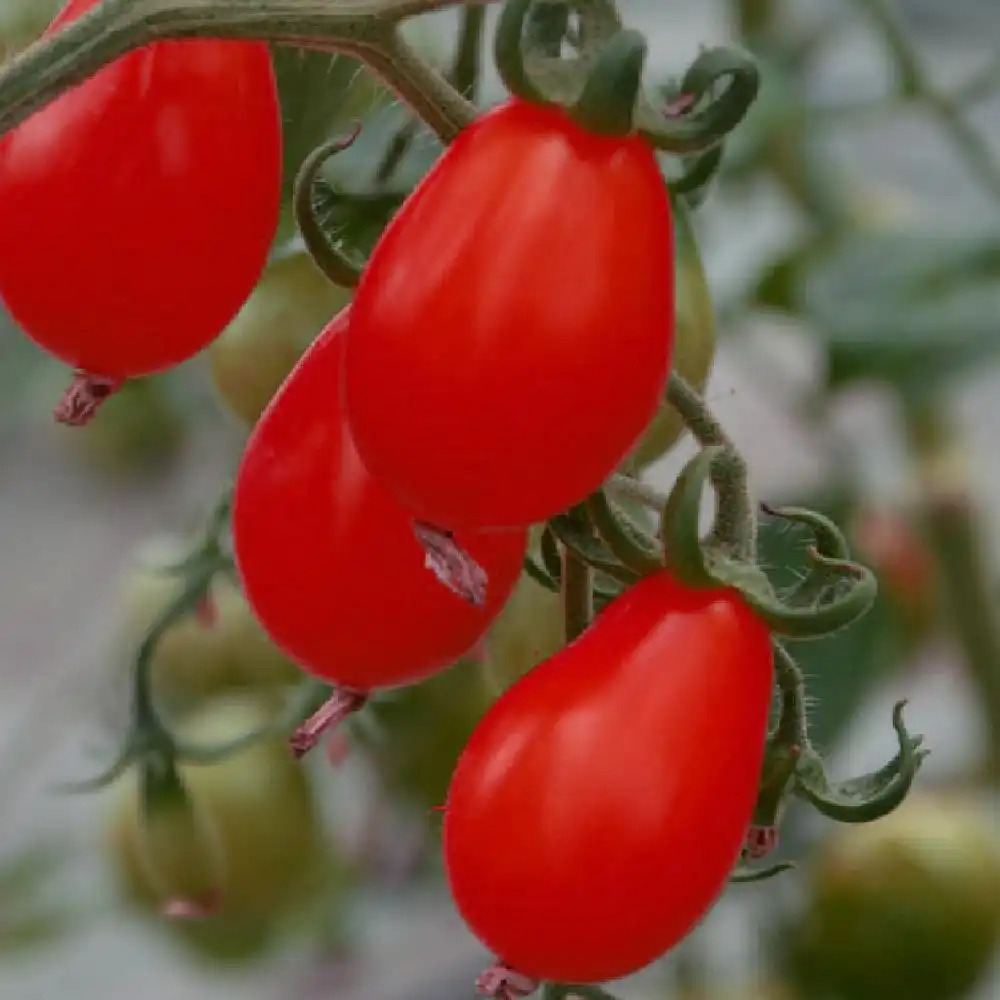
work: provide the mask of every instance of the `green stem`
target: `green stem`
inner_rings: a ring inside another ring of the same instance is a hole
[[[775,641],[773,645],[774,653],[775,681],[780,695],[781,705],[775,735],[776,742],[783,747],[789,748],[794,747],[804,748],[808,742],[808,728],[806,710],[806,691],[804,678],[801,670],[782,643]]]
[[[562,587],[562,598],[566,643],[571,642],[581,635],[589,625],[593,611],[592,570],[589,565],[568,549],[564,549],[563,556]]]
[[[475,116],[475,108],[402,40],[395,26],[401,19],[474,0],[319,0],[103,0],[97,7],[21,52],[0,69],[0,135],[9,130],[70,87],[84,81],[114,59],[157,40],[201,37],[234,38],[339,52],[358,58],[395,90],[446,143]]]
[[[1000,784],[1000,635],[992,577],[985,556],[986,550],[971,494],[970,475],[963,445],[944,413],[934,404],[923,403],[906,409],[906,428],[921,492],[922,512],[926,533],[936,561],[941,596],[976,694],[976,700],[987,721],[986,767],[991,780]]]
[[[712,478],[718,499],[718,514],[715,521],[714,541],[733,550],[733,554],[741,558],[753,558],[756,550],[756,527],[754,509],[750,500],[746,465],[726,432],[710,412],[698,393],[679,375],[671,373],[667,390],[667,400],[680,415],[685,425],[703,448],[718,446],[724,449],[722,456],[713,464]]]
[[[610,493],[621,499],[635,501],[659,513],[663,510],[668,498],[666,494],[643,482],[630,476],[615,474],[608,480],[606,487]]]

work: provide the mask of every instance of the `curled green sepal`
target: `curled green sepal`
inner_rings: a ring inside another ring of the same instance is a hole
[[[544,588],[556,593],[560,592],[560,582],[552,577],[544,566],[530,553],[525,555],[524,564],[524,573]]]
[[[729,877],[730,883],[741,884],[764,881],[796,867],[795,863],[790,861],[783,861],[761,868],[753,868],[740,865],[735,868]]]
[[[710,569],[700,532],[700,518],[702,497],[715,463],[726,450],[721,446],[712,446],[701,450],[685,465],[674,484],[663,510],[660,525],[660,540],[665,563],[682,582],[692,587],[714,587],[720,584]]]
[[[864,566],[848,561],[824,556],[813,546],[807,551],[815,572],[824,578],[824,594],[830,598],[801,607],[778,598],[763,571],[755,565],[730,556],[724,551],[705,543],[700,536],[701,497],[715,465],[727,453],[724,445],[701,449],[682,470],[665,504],[660,527],[660,537],[666,564],[682,582],[691,587],[731,587],[737,589],[757,616],[776,634],[799,639],[816,638],[842,628],[868,611],[877,595],[877,582],[874,574]]]
[[[616,505],[602,489],[594,493],[585,503],[590,519],[598,534],[611,552],[622,564],[641,577],[663,570],[664,565],[661,557],[643,531],[629,517],[626,512]]]
[[[528,102],[540,105],[547,105],[551,103],[531,79],[526,69],[523,45],[526,27],[530,27],[537,35],[537,22],[529,23],[529,16],[534,0],[506,0],[500,14],[494,36],[494,60],[500,78],[510,93]],[[550,48],[552,39],[547,39],[545,47]]]
[[[744,117],[755,99],[759,90],[760,78],[756,63],[746,54],[727,47],[704,50],[691,65],[680,83],[679,94],[685,97],[686,110],[671,117],[660,115],[653,121],[645,115],[638,131],[656,148],[677,156],[703,152],[719,145]],[[725,89],[714,97],[718,82],[729,79]],[[695,110],[707,97],[710,102],[699,110]]]
[[[557,537],[550,526],[546,525],[542,531],[539,546],[540,555],[544,566],[548,574],[561,587],[562,569],[562,558],[558,543]]]
[[[521,42],[528,52],[537,52],[551,58],[559,58],[563,42],[566,38],[569,26],[570,6],[568,2],[535,2],[529,4],[523,24]]]
[[[813,560],[810,570],[796,585],[783,593],[781,598],[788,604],[800,606],[812,606],[823,600],[824,595],[843,581],[842,574],[830,574],[824,560],[833,560],[835,564],[850,562],[849,545],[843,533],[833,521],[819,512],[797,507],[774,507],[763,503],[759,506],[765,514],[808,528],[814,536],[812,550],[819,554],[820,561]],[[877,582],[873,574],[870,584]]]
[[[808,801],[822,814],[839,822],[852,823],[870,822],[886,816],[903,802],[922,763],[929,751],[922,748],[923,736],[910,736],[904,724],[903,713],[906,702],[901,700],[893,708],[893,724],[899,743],[899,750],[891,760],[876,771],[837,783],[829,783],[821,760],[815,752],[803,757],[796,774],[795,793]]]
[[[329,140],[312,151],[303,162],[296,177],[294,189],[293,210],[300,233],[308,251],[317,265],[332,283],[342,287],[351,288],[356,287],[360,279],[361,270],[327,238],[316,216],[313,203],[314,187],[319,171],[330,157],[348,148],[360,134],[361,125],[357,124],[349,134]]]
[[[701,204],[708,192],[710,186],[721,166],[724,148],[721,143],[707,151],[689,158],[684,171],[679,177],[668,182],[668,188],[673,195],[682,197],[689,207],[694,208]]]
[[[627,585],[633,584],[639,580],[637,574],[617,560],[602,541],[593,535],[588,522],[570,514],[560,514],[550,519],[548,525],[562,544],[588,565]]]
[[[646,40],[640,32],[623,28],[602,46],[584,84],[580,97],[569,111],[574,120],[589,133],[612,136],[626,136],[634,130],[634,119],[648,47]]]
[[[782,636],[798,639],[818,638],[839,630],[861,617],[870,609],[877,595],[877,581],[875,575],[867,568],[853,562],[831,559],[822,556],[811,547],[807,553],[813,565],[813,572],[824,574],[827,583],[824,588],[831,595],[829,600],[819,600],[808,606],[791,604],[769,592],[744,592],[744,597],[760,619],[774,632]]]
[[[821,513],[804,508],[794,507],[774,507],[763,502],[760,506],[764,514],[808,527],[813,535],[813,545],[819,554],[830,559],[845,560],[850,559],[850,550],[844,534],[833,521]]]

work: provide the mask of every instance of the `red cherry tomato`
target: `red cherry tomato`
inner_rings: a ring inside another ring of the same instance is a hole
[[[0,140],[0,294],[14,318],[38,344],[67,363],[98,376],[119,378],[149,373],[183,361],[205,347],[236,313],[260,275],[277,226],[281,175],[281,122],[270,55],[265,45],[226,41],[188,40],[157,43],[125,55],[46,106]],[[95,6],[98,0],[71,0],[45,33],[49,35]]]
[[[607,608],[581,638],[529,672],[499,697],[477,726],[457,765],[448,794],[443,828],[446,871],[457,906],[470,928],[506,965],[537,979],[581,983],[599,982],[633,973],[658,957],[691,931],[721,892],[741,850],[757,795],[771,695],[772,661],[769,634],[734,591],[687,589],[663,572],[638,583]]]
[[[362,692],[418,680],[451,663],[475,644],[501,610],[522,569],[528,539],[524,530],[456,535],[456,540],[489,575],[485,605],[474,607],[445,587],[425,565],[425,555],[414,533],[411,514],[361,465],[343,412],[341,387],[347,314],[344,310],[321,333],[264,411],[247,444],[236,480],[233,521],[236,559],[250,606],[273,640],[306,669],[342,687]]]
[[[423,520],[444,528],[509,526],[541,521],[583,499],[612,472],[654,416],[664,390],[672,353],[673,295],[672,229],[669,199],[653,153],[640,137],[612,138],[587,134],[560,109],[535,106],[515,98],[481,117],[459,135],[397,213],[374,250],[355,296],[345,368],[348,415],[365,464]]]

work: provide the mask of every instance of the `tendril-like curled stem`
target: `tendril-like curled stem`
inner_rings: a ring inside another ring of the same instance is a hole
[[[361,133],[361,124],[357,123],[347,135],[334,138],[320,145],[305,158],[296,177],[293,204],[294,213],[299,230],[306,247],[316,264],[331,282],[345,288],[352,288],[359,284],[361,269],[327,238],[317,218],[314,203],[314,186],[320,170],[329,158],[349,148]]]
[[[666,117],[662,115],[640,124],[640,131],[655,148],[678,156],[704,152],[720,144],[741,121],[756,98],[761,83],[756,63],[746,54],[730,48],[712,48],[702,52],[687,70],[679,86],[679,94],[685,97],[685,105],[689,110]],[[724,90],[716,95],[718,84],[726,80]],[[699,107],[707,99],[707,105]]]

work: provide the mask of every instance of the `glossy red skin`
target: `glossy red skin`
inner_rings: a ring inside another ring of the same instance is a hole
[[[378,242],[355,296],[346,372],[348,411],[359,449],[370,469],[425,521],[445,527],[487,527],[534,523],[562,511],[592,492],[620,462],[655,414],[663,394],[671,359],[674,317],[671,209],[653,153],[641,138],[614,139],[586,134],[559,109],[537,107],[514,98],[466,127],[408,199]]]
[[[236,560],[250,607],[274,641],[307,670],[338,685],[361,692],[420,680],[453,662],[476,643],[500,611],[522,570],[527,541],[525,530],[457,535],[456,539],[489,574],[486,605],[478,609],[447,589],[424,565],[424,554],[413,532],[411,515],[367,472],[357,454],[343,413],[341,386],[347,313],[342,311],[319,335],[262,414],[247,444],[235,485],[233,524]]]
[[[204,348],[237,312],[259,278],[277,227],[281,176],[281,120],[272,65],[266,45],[212,40],[160,42],[124,56],[40,110],[0,140],[0,295],[16,321],[37,344],[72,366],[101,375],[127,378],[177,364]],[[48,34],[95,6],[96,0],[71,0],[49,28]]]
[[[580,983],[599,982],[633,973],[663,954],[693,929],[723,889],[740,852],[754,806],[761,770],[771,692],[772,660],[769,634],[734,592],[684,590],[666,573],[645,579],[608,607],[585,634],[510,687],[483,717],[456,765],[444,813],[444,857],[453,897],[468,926],[495,955],[518,971],[539,979]]]

